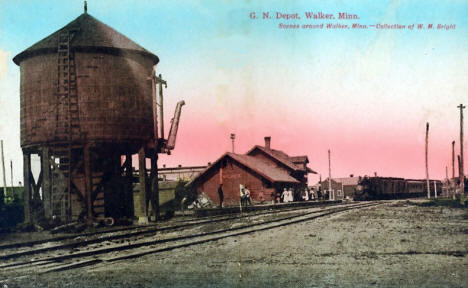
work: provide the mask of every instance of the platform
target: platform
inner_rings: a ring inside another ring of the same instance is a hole
[[[286,203],[264,204],[260,204],[242,207],[242,211],[245,212],[282,209],[296,207],[309,207],[326,206],[341,203],[342,200],[329,200],[325,201],[302,201]],[[240,206],[229,206],[222,208],[204,208],[194,209],[194,215],[199,217],[204,216],[208,216],[228,214],[233,214],[240,213]]]

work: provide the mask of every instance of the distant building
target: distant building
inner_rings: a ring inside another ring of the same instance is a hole
[[[183,166],[179,165],[178,167],[165,167],[165,164],[163,167],[158,169],[158,177],[164,181],[178,181],[180,180],[191,181],[207,168],[207,166]]]
[[[265,146],[255,146],[245,154],[226,153],[223,155],[192,181],[198,193],[204,193],[215,203],[219,201],[218,188],[221,183],[223,184],[224,199],[224,203],[229,204],[239,204],[240,185],[247,186],[251,193],[251,197],[254,202],[272,201],[279,195],[284,188],[291,188],[297,190],[307,188],[307,173],[317,173],[306,166],[309,162],[307,156],[299,156],[291,157],[282,151],[271,149],[270,144],[270,137],[265,137]]]
[[[339,200],[347,197],[353,200],[355,192],[355,188],[357,187],[359,181],[359,177],[355,177],[351,176],[352,177],[336,178],[332,178],[331,183],[331,189],[334,194],[335,200]],[[329,187],[328,178],[320,182],[322,193],[329,193]]]

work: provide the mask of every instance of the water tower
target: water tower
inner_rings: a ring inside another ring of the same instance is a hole
[[[156,172],[157,152],[165,151],[155,143],[164,145],[167,141],[157,140],[156,93],[157,83],[153,68],[159,61],[158,57],[115,30],[88,14],[86,7],[84,13],[64,27],[15,56],[13,60],[20,67],[21,145],[24,157],[25,221],[30,222],[39,219],[52,219],[68,222],[79,219],[111,217],[116,218],[137,216],[148,217],[148,201],[155,196],[148,192],[150,180],[145,169],[140,169],[140,191],[132,191],[133,181],[131,155],[138,153],[140,158],[140,166],[145,167],[146,157],[152,158],[152,178]],[[31,172],[31,154],[38,154],[41,158],[41,173],[35,178]]]

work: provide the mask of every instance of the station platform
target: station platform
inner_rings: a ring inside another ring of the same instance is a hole
[[[327,200],[323,201],[302,201],[286,203],[264,204],[259,204],[248,206],[242,206],[242,212],[249,212],[267,210],[277,210],[289,208],[300,207],[314,207],[327,206],[341,203],[343,200]],[[201,208],[192,210],[194,215],[199,217],[206,216],[210,216],[228,214],[235,214],[241,212],[239,206],[227,206],[229,207],[217,208]]]

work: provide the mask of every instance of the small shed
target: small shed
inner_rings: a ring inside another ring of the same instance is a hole
[[[331,189],[334,193],[335,199],[338,200],[343,199],[347,197],[353,199],[355,194],[355,190],[358,184],[360,177],[356,177],[350,176],[351,177],[332,178],[331,183]],[[329,187],[328,178],[319,183],[324,194],[325,193],[329,192]]]
[[[327,178],[321,182],[320,183],[322,193],[323,197],[327,200],[329,199],[332,200],[340,200],[344,198],[342,184],[336,181],[332,178],[330,182],[330,184],[328,178]]]

